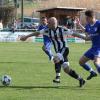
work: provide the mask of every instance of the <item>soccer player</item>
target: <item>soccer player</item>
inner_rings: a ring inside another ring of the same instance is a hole
[[[84,37],[80,37],[86,40],[90,40],[92,41],[92,45],[90,49],[87,50],[81,58],[80,57],[79,63],[84,69],[90,72],[90,74],[87,78],[87,80],[91,80],[90,79],[97,76],[97,73],[92,69],[90,65],[87,64],[88,61],[91,60],[93,61],[98,73],[100,74],[100,20],[96,20],[95,16],[95,12],[92,10],[87,10],[85,13],[87,23],[84,29],[84,27],[83,27],[79,21],[78,20],[78,24],[82,29],[82,30],[86,32],[86,36]]]
[[[43,40],[44,44],[42,48],[42,49],[48,56],[51,61],[53,59],[53,55],[51,51],[51,47],[52,43],[50,38],[46,35],[43,35]],[[46,17],[42,17],[41,19],[41,23],[38,28],[38,32],[39,31],[43,29],[47,29],[48,28],[47,23],[47,18]]]
[[[51,40],[53,44],[55,51],[57,55],[53,57],[55,58],[53,59],[55,64],[56,77],[53,81],[53,82],[58,83],[60,83],[60,75],[61,65],[63,68],[64,72],[68,74],[70,76],[78,80],[79,80],[80,87],[81,87],[85,84],[85,80],[72,69],[69,67],[68,57],[69,51],[68,44],[66,47],[66,39],[65,35],[67,34],[71,34],[69,33],[73,34],[71,33],[73,32],[69,31],[66,29],[62,27],[58,26],[58,23],[56,18],[54,17],[52,17],[48,19],[48,29],[44,29],[39,32],[37,32],[30,34],[26,36],[23,36],[19,39],[23,41],[24,41],[29,37],[34,36],[38,36],[40,34],[44,34],[50,37]]]

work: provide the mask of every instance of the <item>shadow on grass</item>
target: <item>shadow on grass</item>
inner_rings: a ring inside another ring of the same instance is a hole
[[[0,64],[39,64],[39,62],[37,62],[31,61],[33,62],[29,61],[31,62],[18,61],[11,61],[13,62],[9,61],[7,62],[0,62]],[[42,63],[41,61],[41,65],[43,63],[44,65],[45,61],[43,61]]]
[[[77,91],[75,90],[82,91],[90,91],[95,89],[92,87],[88,87],[82,86],[84,87],[74,86],[40,86],[36,85],[38,86],[34,85],[36,86],[0,86],[0,88],[6,88],[4,89],[8,88],[6,89],[13,88],[11,89],[21,90],[25,89],[25,90],[38,89],[51,89],[64,90],[73,90]],[[99,88],[97,87],[96,86],[95,90],[100,91],[100,86]]]
[[[72,90],[81,89],[80,87],[72,86],[0,86],[0,88],[9,88],[22,89],[34,89],[38,88],[37,89],[39,88],[42,89],[40,88],[45,89],[68,89]]]
[[[9,61],[7,62],[0,62],[1,64],[6,63],[10,64],[15,63],[15,64],[18,63],[27,64],[31,62],[23,62],[15,61],[11,62]]]

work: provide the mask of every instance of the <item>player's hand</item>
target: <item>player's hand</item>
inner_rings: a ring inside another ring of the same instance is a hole
[[[75,17],[76,24],[78,24],[79,26],[80,22],[80,21],[78,17]]]
[[[60,62],[60,60],[58,56],[54,56],[53,60],[55,64]]]
[[[61,53],[57,53],[54,57],[53,59],[54,63],[59,63],[60,61],[64,61],[63,55]]]
[[[20,35],[20,40],[23,41],[25,41],[27,38],[27,36],[23,35],[21,37]]]

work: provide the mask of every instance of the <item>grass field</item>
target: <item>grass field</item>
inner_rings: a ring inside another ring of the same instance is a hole
[[[61,74],[61,83],[58,87],[52,83],[52,81],[55,76],[54,67],[53,68],[53,63],[50,62],[47,57],[41,49],[42,45],[43,44],[35,43],[0,43],[0,76],[7,74],[11,76],[12,78],[12,84],[8,87],[4,87],[0,82],[0,100],[100,100],[100,80],[99,76],[87,82],[85,86],[81,88],[78,87],[78,81],[71,78],[62,71]],[[90,44],[69,44],[70,49],[70,53],[69,57],[71,66],[73,69],[77,70],[77,72],[85,78],[90,74],[88,73],[81,68],[78,64],[78,60],[85,50],[90,47]]]

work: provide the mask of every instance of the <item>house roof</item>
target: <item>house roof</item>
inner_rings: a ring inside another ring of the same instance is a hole
[[[57,7],[48,8],[39,10],[36,12],[43,12],[53,10],[72,10],[79,11],[86,10],[86,8],[82,8],[74,7],[61,7],[57,6]]]

